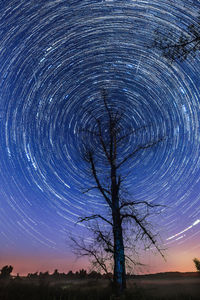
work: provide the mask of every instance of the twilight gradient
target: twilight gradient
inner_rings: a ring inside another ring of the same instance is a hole
[[[142,199],[166,205],[160,216],[155,215],[151,219],[154,228],[160,232],[166,252],[166,263],[157,255],[148,252],[141,260],[149,265],[145,268],[136,272],[182,271],[194,271],[192,259],[200,256],[200,134],[199,126],[200,116],[200,79],[199,75],[200,67],[199,55],[182,62],[169,63],[157,50],[150,47],[155,36],[154,31],[158,28],[164,34],[171,32],[172,39],[183,34],[187,35],[187,26],[198,21],[199,1],[143,0],[109,0],[105,1],[77,0],[13,0],[1,1],[0,8],[0,201],[0,265],[10,264],[14,265],[14,271],[22,273],[58,269],[62,271],[74,270],[88,266],[87,260],[76,261],[70,248],[69,235],[77,236],[84,234],[84,226],[75,225],[79,217],[97,210],[104,213],[105,207],[98,193],[81,194],[81,192],[91,180],[87,175],[79,154],[80,126],[89,126],[90,118],[85,112],[85,107],[92,107],[96,115],[101,113],[100,93],[102,86],[107,89],[114,105],[121,107],[126,111],[127,124],[136,128],[150,124],[149,134],[151,138],[161,135],[167,136],[165,142],[152,149],[140,152],[128,166],[130,173],[126,186],[135,199]],[[125,151],[130,151],[128,143]]]

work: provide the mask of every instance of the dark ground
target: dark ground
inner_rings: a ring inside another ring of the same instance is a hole
[[[200,300],[200,275],[199,278],[188,277],[178,278],[164,278],[158,279],[160,278],[150,279],[146,278],[142,279],[135,279],[134,282],[130,282],[130,285],[135,284],[138,289],[142,291],[144,295],[154,297],[151,299],[196,299]]]
[[[108,281],[103,279],[95,280],[83,280],[51,281],[20,278],[21,279],[1,280],[0,283],[0,300],[77,300],[108,300],[113,299],[112,296],[111,288]],[[122,299],[131,300],[151,300],[155,299],[160,300],[200,300],[200,276],[187,276],[179,277],[161,276],[154,277],[148,276],[146,277],[139,277],[128,280],[128,286],[126,294],[124,295]]]

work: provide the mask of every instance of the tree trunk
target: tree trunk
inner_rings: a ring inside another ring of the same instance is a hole
[[[112,209],[113,229],[114,251],[114,284],[115,294],[120,295],[126,287],[126,279],[125,262],[124,245],[123,241],[122,224],[120,216],[119,199],[119,179],[117,180],[116,156],[117,151],[116,146],[116,136],[111,134],[111,146],[110,157],[112,157],[111,162],[111,185],[112,205]],[[111,148],[114,146],[114,149]]]
[[[115,291],[118,295],[121,294],[126,287],[126,280],[125,261],[124,248],[123,239],[122,228],[121,224],[119,211],[115,212],[117,211],[113,212],[113,227],[114,247],[114,287]]]

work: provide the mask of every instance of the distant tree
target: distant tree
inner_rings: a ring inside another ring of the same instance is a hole
[[[200,272],[200,260],[196,258],[194,258],[193,261],[198,272]]]
[[[173,31],[169,31],[167,34],[165,33],[160,32],[158,28],[155,32],[155,37],[154,41],[153,46],[162,51],[162,55],[171,61],[179,60],[182,61],[189,57],[190,56],[194,57],[199,51],[200,49],[200,16],[198,20],[198,21],[188,26],[188,31],[186,32],[182,32],[181,35],[177,36],[177,32],[173,33]]]
[[[87,225],[93,236],[93,242],[87,243],[83,240],[79,241],[72,238],[76,254],[85,256],[86,255],[93,259],[93,266],[100,266],[102,270],[108,274],[107,265],[113,261],[114,267],[113,285],[117,294],[121,293],[126,287],[126,273],[125,260],[135,264],[136,262],[128,255],[128,251],[133,252],[134,248],[127,244],[135,238],[139,241],[148,242],[148,247],[152,245],[163,255],[158,245],[156,235],[151,232],[147,219],[151,215],[150,210],[159,206],[145,201],[137,201],[128,197],[123,185],[128,175],[127,165],[138,153],[157,146],[164,141],[164,137],[151,138],[145,137],[141,143],[137,144],[137,134],[149,129],[145,126],[138,128],[128,128],[123,111],[114,106],[109,103],[107,92],[104,88],[102,91],[101,114],[98,116],[93,114],[91,105],[86,112],[91,119],[90,128],[80,128],[81,140],[81,156],[83,160],[89,168],[91,177],[93,178],[94,186],[87,187],[86,192],[97,190],[107,205],[107,215],[103,215],[97,212],[92,215],[80,218],[79,222],[86,222]]]
[[[28,273],[27,278],[34,279],[38,278],[39,277],[38,272],[34,272],[36,273]]]
[[[93,271],[88,274],[88,278],[95,279],[96,280],[101,278],[102,276],[100,273],[93,270]]]
[[[114,275],[110,272],[103,274],[103,276],[101,276],[105,279],[107,279],[111,281],[113,276]]]
[[[0,278],[2,279],[6,279],[10,278],[10,275],[13,269],[14,268],[10,265],[11,266],[5,265],[7,266],[4,266],[1,270]]]
[[[81,269],[80,271],[79,269],[79,273],[78,277],[81,279],[85,279],[87,276],[87,271],[83,269]]]
[[[66,278],[73,279],[75,275],[71,269],[67,274],[66,276],[68,277]]]
[[[53,274],[52,275],[55,279],[59,279],[60,275],[60,274],[57,269],[55,269]]]
[[[71,270],[66,274],[68,275],[66,276],[73,277],[74,274],[72,270]]]
[[[45,272],[40,272],[39,275],[40,278],[48,278],[49,276],[49,272],[47,271]]]
[[[16,278],[15,276],[13,280],[16,282],[21,282],[22,280],[22,279],[19,274],[18,272]]]

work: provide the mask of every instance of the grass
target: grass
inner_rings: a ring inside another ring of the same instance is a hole
[[[111,288],[105,280],[92,281],[86,280],[79,281],[77,280],[65,282],[55,282],[41,281],[25,280],[20,280],[0,281],[0,299],[3,300],[72,300],[112,300],[116,299],[112,294]],[[200,299],[198,292],[193,294],[194,288],[190,282],[187,290],[185,290],[177,286],[177,282],[154,282],[149,283],[144,281],[135,283],[137,282],[134,280],[129,281],[127,290],[121,298],[123,300],[195,300]],[[199,289],[199,282],[195,288]]]

